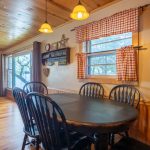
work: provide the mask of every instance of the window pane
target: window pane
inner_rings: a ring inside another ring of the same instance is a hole
[[[106,71],[107,73],[105,74],[110,75],[115,75],[116,73],[116,65],[107,65],[106,67]]]
[[[116,54],[114,53],[110,53],[112,54],[104,54],[96,56],[89,56],[88,59],[88,65],[92,65],[105,64],[116,64]]]
[[[8,69],[12,69],[12,57],[10,57],[12,56],[8,57]]]
[[[95,56],[88,56],[88,74],[91,75],[116,75],[116,54],[112,52],[111,54],[106,54]]]
[[[102,66],[89,66],[88,71],[89,71],[88,74],[91,75],[105,75],[106,73],[106,71],[105,66],[101,65]]]
[[[96,65],[98,66],[89,66],[88,69],[88,74],[91,75],[116,75],[116,65],[98,65],[100,66]]]
[[[7,86],[8,88],[12,88],[12,70],[8,70],[7,75]]]
[[[120,48],[123,47],[130,45],[132,45],[132,40],[130,39],[122,39],[124,40],[115,41],[107,43],[104,43],[96,45],[92,45],[91,48],[91,52],[98,52],[111,50],[115,50]]]
[[[88,63],[88,65],[93,65],[102,64],[106,64],[106,60],[105,55],[101,55],[103,56],[89,56]]]
[[[130,45],[132,45],[132,33],[126,33],[124,34],[115,35],[111,36],[102,38],[94,40],[91,41],[91,47],[90,52],[99,52],[112,50],[116,50],[116,49]]]
[[[94,45],[95,44],[99,44],[112,41],[117,40],[119,40],[127,38],[132,38],[132,32],[128,32],[128,33],[119,34],[106,37],[98,38],[100,39],[91,40],[91,44]]]
[[[112,54],[106,55],[106,60],[107,64],[116,64],[116,53]]]
[[[23,87],[26,82],[30,82],[31,78],[31,67],[30,69],[31,63],[31,54],[24,54],[26,55],[16,56],[14,59],[14,86],[16,86],[22,88],[23,88]]]

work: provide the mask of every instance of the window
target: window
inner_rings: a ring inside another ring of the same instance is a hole
[[[18,87],[23,88],[23,87],[26,82],[30,82],[31,80],[31,53],[22,53],[24,54],[15,55],[10,57],[9,55],[7,61],[8,61],[7,65],[8,70],[7,77],[7,87],[9,88]]]
[[[116,49],[127,46],[132,45],[132,33],[130,32],[127,33],[115,35],[110,36],[97,39],[86,42],[83,43],[83,48],[86,49],[87,53],[88,53],[87,58],[87,75],[95,76],[102,75],[116,75]]]

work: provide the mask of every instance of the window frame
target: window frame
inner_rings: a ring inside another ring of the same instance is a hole
[[[106,75],[93,75],[89,74],[89,68],[88,70],[89,66],[93,66],[91,65],[89,65],[89,61],[88,60],[90,56],[100,56],[112,54],[116,53],[116,50],[111,50],[109,51],[98,52],[92,53],[88,53],[87,56],[87,62],[86,73],[87,77],[116,77],[117,75],[118,74],[112,75],[107,74],[109,75],[104,74]],[[99,66],[104,65],[102,66],[107,65],[111,65],[111,64],[99,64]],[[115,64],[112,64],[112,66],[113,65]]]
[[[10,72],[13,72],[13,69],[11,65],[11,70],[9,67],[9,58],[11,57],[12,60],[13,58],[13,56],[12,55],[8,55],[7,57],[6,66],[6,73],[7,83],[6,81],[7,85],[7,88],[10,89],[14,88],[13,87],[13,86],[12,82],[11,85],[12,87],[10,88],[8,85],[8,75],[10,70],[12,71]],[[13,77],[12,80],[13,82]],[[12,74],[13,74],[14,73],[12,73]]]
[[[91,39],[90,41],[86,41],[84,46],[85,46],[84,48],[82,43],[82,47],[84,53],[85,51],[87,54],[87,59],[86,74],[87,78],[103,78],[101,79],[105,78],[108,79],[106,78],[110,79],[108,78],[112,79],[116,79],[117,77],[117,71],[116,69],[116,74],[114,75],[106,75],[108,74],[104,75],[90,75],[89,72],[88,67],[91,66],[87,63],[89,62],[88,59],[90,56],[100,56],[110,54],[116,53],[116,51],[117,49],[110,50],[106,50],[99,52],[91,52]],[[109,41],[105,42],[99,43],[100,44],[113,42],[114,41],[118,41],[126,39],[130,39],[130,37],[126,37],[126,38],[118,40],[114,40],[107,42]],[[132,34],[131,37],[131,43],[133,43],[133,33],[130,34]],[[98,45],[98,44],[94,44],[94,45]],[[123,32],[122,34],[124,34]]]

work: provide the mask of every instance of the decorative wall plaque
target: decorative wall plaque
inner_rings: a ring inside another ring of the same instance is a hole
[[[51,49],[51,45],[49,43],[45,45],[45,50],[48,51]]]
[[[47,51],[51,50],[55,50],[63,48],[65,48],[69,45],[67,43],[69,39],[70,38],[66,38],[65,35],[66,34],[62,34],[61,40],[50,44],[49,43],[45,45],[45,50]]]
[[[49,76],[49,72],[50,72],[49,68],[43,68],[43,73],[47,78]]]

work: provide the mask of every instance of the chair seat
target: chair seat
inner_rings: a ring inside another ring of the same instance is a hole
[[[125,137],[123,138],[117,143],[113,145],[111,150],[150,150],[150,146],[147,145],[141,142],[129,137]]]

